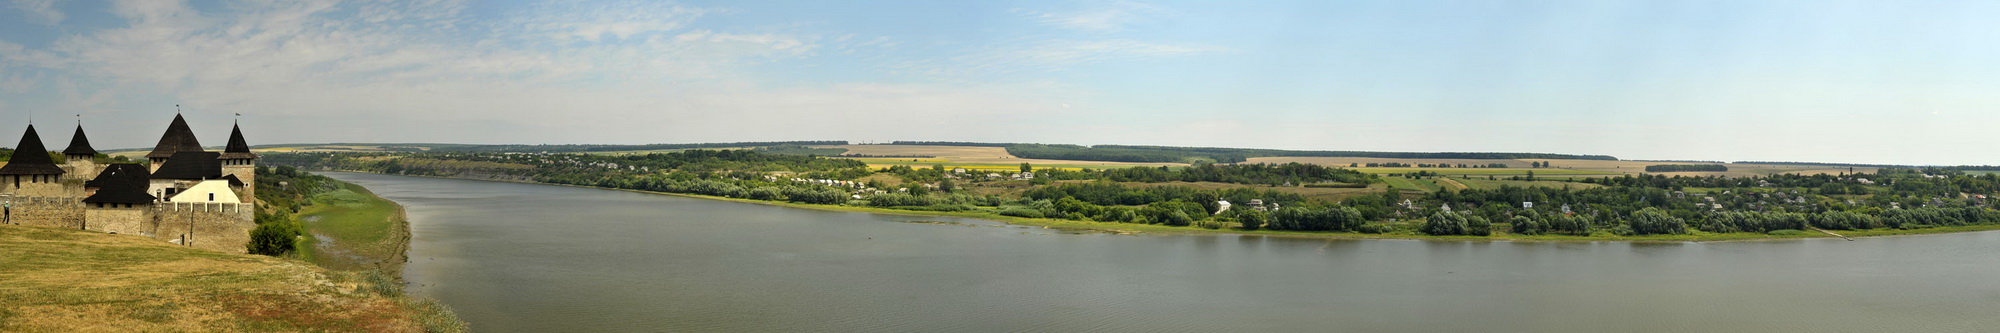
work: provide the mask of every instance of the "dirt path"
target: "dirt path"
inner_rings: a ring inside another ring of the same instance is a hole
[[[1438,182],[1438,183],[1448,185],[1458,190],[1462,190],[1469,189],[1469,186],[1447,177],[1440,177]]]

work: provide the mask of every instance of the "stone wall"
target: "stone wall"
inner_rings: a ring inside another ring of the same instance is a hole
[[[84,220],[83,211],[84,205],[79,197],[4,196],[0,196],[0,201],[11,202],[11,222],[18,225],[73,229],[82,229]]]
[[[82,197],[84,180],[62,178],[58,176],[42,176],[42,181],[32,181],[26,176],[6,176],[0,178],[5,183],[0,185],[0,194],[30,197]],[[14,181],[14,177],[23,178],[16,187]]]
[[[138,235],[151,237],[155,235],[157,223],[151,211],[151,205],[135,205],[129,208],[121,206],[115,207],[99,208],[94,206],[88,207],[84,210],[86,225],[86,230],[119,234]]]
[[[173,243],[228,253],[246,253],[250,230],[255,228],[254,215],[254,206],[250,204],[224,203],[161,203],[154,206],[151,212],[157,224],[153,237]]]

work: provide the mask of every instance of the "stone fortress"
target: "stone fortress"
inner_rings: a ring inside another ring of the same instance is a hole
[[[7,223],[28,226],[66,228],[151,237],[176,244],[230,253],[246,253],[250,230],[255,227],[254,169],[258,156],[251,152],[238,126],[234,126],[226,148],[220,153],[204,150],[182,116],[176,115],[154,150],[147,154],[147,164],[100,164],[80,123],[68,147],[62,151],[65,161],[59,165],[49,154],[34,126],[30,124],[8,163],[0,167],[0,202],[7,204]]]

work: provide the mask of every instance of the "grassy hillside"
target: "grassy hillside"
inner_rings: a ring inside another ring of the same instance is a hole
[[[393,280],[380,275],[328,271],[300,261],[263,256],[227,254],[181,247],[142,237],[34,227],[0,226],[0,286],[0,331],[19,332],[124,331],[346,331],[387,332],[463,331],[465,326],[439,304],[405,298]]]

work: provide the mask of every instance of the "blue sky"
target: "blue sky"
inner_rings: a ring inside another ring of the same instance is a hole
[[[924,140],[1177,145],[1380,151],[1514,151],[1602,154],[1641,159],[1772,160],[1921,164],[2000,164],[1991,132],[2000,116],[2000,19],[2000,1],[1322,1],[1192,2],[1110,1],[409,1],[164,1],[0,0],[0,128],[17,128],[34,112],[51,146],[65,145],[71,119],[80,114],[100,148],[151,146],[179,103],[206,144],[220,144],[233,113],[240,113],[253,143],[364,142],[555,143],[631,143],[802,140]]]

